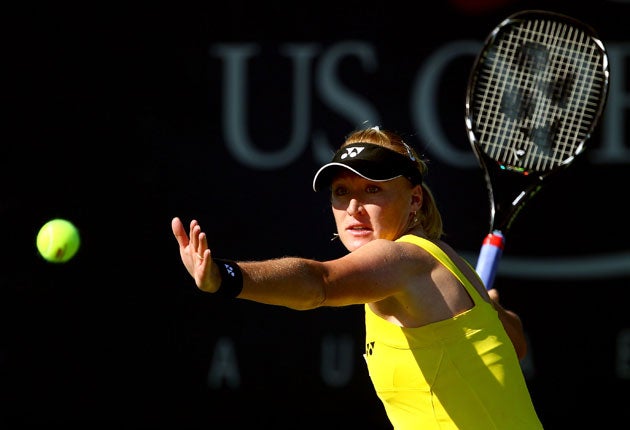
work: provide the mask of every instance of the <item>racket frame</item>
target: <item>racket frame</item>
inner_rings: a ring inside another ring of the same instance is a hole
[[[511,15],[494,28],[484,42],[471,70],[467,87],[465,105],[465,119],[466,131],[474,153],[483,171],[490,205],[490,229],[482,243],[476,269],[488,289],[492,288],[497,270],[505,245],[505,236],[511,227],[514,220],[527,203],[540,191],[546,181],[571,165],[577,156],[583,153],[586,141],[590,138],[604,110],[608,93],[610,71],[606,51],[603,43],[597,36],[593,28],[572,17],[554,12],[543,10],[526,10]],[[553,21],[581,31],[589,38],[597,48],[601,62],[601,80],[597,108],[593,113],[590,126],[569,156],[551,168],[538,170],[524,168],[499,161],[489,156],[481,146],[476,134],[474,122],[475,118],[473,103],[477,81],[489,53],[505,30],[510,26],[537,19]]]

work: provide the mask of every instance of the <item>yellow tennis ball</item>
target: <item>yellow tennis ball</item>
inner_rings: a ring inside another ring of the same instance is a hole
[[[36,241],[37,248],[42,257],[49,262],[60,263],[64,263],[73,258],[80,246],[80,237],[79,232],[75,225],[69,221],[64,219],[57,218],[49,221],[42,226],[38,233]]]

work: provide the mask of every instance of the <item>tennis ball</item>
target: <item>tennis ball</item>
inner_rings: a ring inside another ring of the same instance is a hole
[[[69,221],[61,218],[57,218],[49,221],[42,226],[37,235],[36,244],[38,251],[45,260],[56,263],[64,263],[73,258],[80,246],[80,236],[77,228]]]

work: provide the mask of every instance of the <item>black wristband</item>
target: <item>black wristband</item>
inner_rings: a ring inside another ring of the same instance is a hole
[[[221,283],[219,289],[213,294],[215,294],[221,297],[232,298],[236,298],[241,293],[243,286],[243,278],[241,269],[235,261],[220,259],[215,258],[212,260],[216,263],[221,275]]]

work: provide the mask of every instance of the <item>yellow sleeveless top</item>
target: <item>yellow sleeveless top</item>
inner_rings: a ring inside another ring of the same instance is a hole
[[[484,300],[447,255],[437,246],[428,240],[412,235],[406,235],[397,240],[416,244],[431,254],[454,274],[465,287],[475,304],[472,308],[452,318],[416,328],[403,328],[389,322],[373,313],[368,304],[365,305],[366,343],[365,359],[373,385],[384,406],[389,419],[396,430],[429,429],[529,430],[543,428],[536,413],[515,351],[492,305]]]

